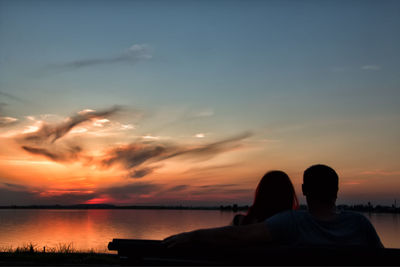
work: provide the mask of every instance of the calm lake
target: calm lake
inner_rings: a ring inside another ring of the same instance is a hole
[[[26,245],[30,243],[41,249],[45,246],[56,248],[61,244],[72,244],[73,248],[79,250],[88,250],[93,249],[99,252],[107,252],[107,244],[114,238],[149,239],[162,239],[170,235],[185,231],[203,228],[222,226],[229,224],[235,213],[231,212],[222,212],[217,210],[89,210],[0,210],[0,249],[14,248]],[[385,247],[394,248],[400,248],[400,214],[365,214],[371,221],[375,227]]]

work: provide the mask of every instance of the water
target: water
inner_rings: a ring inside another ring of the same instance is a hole
[[[223,226],[229,224],[235,214],[231,212],[221,212],[217,210],[0,210],[0,248],[15,248],[19,246],[25,246],[30,243],[41,249],[43,246],[56,248],[63,244],[72,244],[73,248],[79,250],[88,250],[93,249],[100,252],[107,252],[107,244],[114,238],[149,239],[162,239],[173,234],[196,229]],[[385,247],[400,248],[400,214],[365,214],[371,221],[375,227]]]

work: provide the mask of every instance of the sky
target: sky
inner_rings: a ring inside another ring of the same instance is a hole
[[[301,196],[302,173],[313,164],[326,164],[335,169],[340,177],[338,204],[377,204],[390,205],[400,201],[400,50],[400,1],[159,1],[154,0],[142,1],[44,1],[0,0],[0,205],[107,203],[119,205],[204,205],[251,204],[258,181],[269,170],[282,170],[289,174],[302,204],[305,198]]]

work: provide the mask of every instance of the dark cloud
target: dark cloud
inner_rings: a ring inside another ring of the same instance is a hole
[[[59,204],[61,205],[78,204],[84,203],[89,200],[99,196],[97,192],[89,193],[80,189],[75,189],[54,191],[52,190],[48,191],[36,188],[30,188],[22,185],[10,183],[0,183],[0,205],[52,205]]]
[[[210,194],[223,196],[228,197],[231,195],[233,196],[237,196],[238,194],[247,196],[251,196],[255,192],[253,190],[236,188],[238,189],[232,188],[214,187],[210,187],[206,189],[208,190],[203,190],[206,188],[201,188],[192,190],[189,192],[191,195],[195,195],[199,196],[200,195],[205,196]]]
[[[26,187],[22,185],[10,183],[4,183],[2,184],[9,188],[22,190],[26,189]]]
[[[160,157],[162,155],[168,153],[169,148],[165,146],[160,144],[137,143],[115,148],[110,151],[108,157],[102,161],[102,164],[106,166],[110,166],[118,163],[122,164],[126,169],[130,169],[140,165],[146,162],[146,161],[153,160]]]
[[[137,196],[143,194],[147,194],[152,193],[161,189],[163,187],[160,185],[148,183],[133,183],[135,184],[126,185],[115,187],[111,187],[106,189],[100,190],[99,194],[106,194],[114,199],[128,199],[132,197],[133,196]]]
[[[207,189],[214,188],[212,189],[225,188],[230,187],[237,186],[237,184],[216,184],[212,185],[206,185],[198,186],[203,189]]]
[[[76,126],[92,119],[107,117],[112,115],[119,111],[120,111],[120,107],[113,107],[113,108],[101,111],[91,111],[83,113],[80,113],[69,118],[64,122],[54,125],[45,124],[37,131],[33,133],[24,136],[23,140],[36,143],[42,143],[46,142],[53,143],[60,138],[64,136]]]
[[[53,65],[52,68],[65,69],[76,69],[93,66],[100,65],[112,64],[121,63],[135,63],[142,60],[149,59],[152,57],[150,53],[148,45],[141,44],[143,45],[134,45],[125,52],[115,56],[107,57],[91,58],[79,60],[63,63],[64,64]]]
[[[25,205],[36,204],[37,199],[37,195],[34,193],[30,192],[26,190],[21,190],[8,186],[6,188],[0,187],[0,205]]]
[[[158,143],[159,142],[136,143],[111,149],[100,163],[103,166],[109,167],[116,164],[120,164],[125,168],[130,171],[132,178],[140,178],[150,173],[154,168],[151,164],[175,157],[183,157],[201,160],[208,159],[222,153],[233,149],[239,147],[239,142],[252,134],[248,133],[245,133],[240,135],[220,141],[200,146],[192,147],[189,148],[177,145],[166,144]],[[143,165],[145,165],[138,170],[136,168]]]
[[[134,198],[138,198],[144,194],[156,193],[162,191],[163,185],[149,183],[143,182],[139,182],[95,190],[94,192],[88,191],[78,188],[71,188],[63,190],[49,190],[24,186],[18,184],[3,182],[0,185],[0,205],[56,205],[54,204],[66,205],[81,204],[93,199],[100,198],[107,196],[112,199],[125,201]]]
[[[232,169],[238,167],[238,164],[226,164],[222,165],[216,165],[212,166],[200,167],[191,168],[185,171],[184,173],[203,173],[208,172],[219,171],[222,169]]]
[[[115,114],[121,110],[120,106],[100,111],[90,111],[82,113],[82,112],[69,118],[64,122],[52,125],[53,124],[44,124],[38,131],[21,136],[18,140],[22,149],[32,154],[41,155],[55,161],[68,161],[77,159],[83,151],[82,147],[80,145],[73,143],[65,143],[57,144],[56,141],[60,139],[70,132],[75,127],[78,125],[93,119],[108,117]]]
[[[41,155],[46,157],[54,161],[67,161],[79,158],[79,154],[82,150],[83,149],[79,146],[73,146],[62,149],[64,150],[59,151],[55,148],[54,147],[51,151],[45,148],[41,148],[25,146],[22,146],[22,149],[32,154]]]
[[[153,172],[156,167],[151,167],[153,168],[148,167],[146,168],[139,169],[137,170],[132,170],[134,171],[129,174],[129,176],[132,178],[141,178]]]
[[[168,189],[167,191],[169,192],[173,192],[185,190],[186,189],[190,187],[187,185],[179,185]]]
[[[62,205],[70,205],[81,204],[87,202],[87,201],[92,199],[98,197],[97,193],[75,192],[66,192],[64,193],[60,192],[60,194],[53,195],[43,196],[36,195],[36,202],[38,202],[41,204],[48,204],[53,205],[57,204]]]
[[[133,178],[141,178],[148,175],[158,168],[157,163],[172,158],[187,158],[197,160],[206,160],[223,153],[240,147],[240,142],[252,134],[246,131],[245,133],[216,142],[203,145],[198,145],[194,146],[169,143],[165,143],[158,141],[139,141],[126,145],[114,147],[104,152],[103,156],[97,158],[90,164],[97,164],[107,168],[117,165],[122,166],[127,172],[128,177]],[[20,144],[22,149],[32,154],[43,156],[54,161],[60,162],[81,159],[90,160],[90,157],[84,157],[84,151],[82,147],[74,142],[58,141],[65,136],[75,127],[90,120],[107,117],[115,114],[122,109],[118,107],[114,107],[106,110],[81,112],[69,118],[64,122],[56,124],[44,124],[38,131],[20,136],[17,140]]]
[[[240,141],[251,136],[251,132],[245,132],[245,133],[238,135],[234,137],[201,146],[192,148],[184,149],[166,156],[168,158],[180,156],[193,157],[203,157],[207,158],[212,157],[220,153],[228,151],[233,149],[239,147],[239,141]]]

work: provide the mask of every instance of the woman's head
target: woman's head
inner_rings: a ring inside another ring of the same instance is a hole
[[[254,201],[248,213],[248,217],[250,217],[254,220],[258,221],[262,221],[269,217],[285,210],[298,209],[298,202],[293,185],[290,180],[289,176],[285,173],[281,171],[270,171],[265,174],[260,181],[256,189]]]

